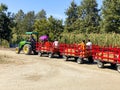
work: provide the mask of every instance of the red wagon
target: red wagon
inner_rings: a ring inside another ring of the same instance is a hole
[[[118,72],[120,72],[120,48],[116,47],[106,47],[94,46],[93,51],[93,55],[92,55],[95,60],[97,61],[97,65],[99,68],[103,68],[105,64],[109,63],[110,65],[115,67],[116,65],[117,67]]]
[[[38,53],[39,56],[42,56],[44,54],[48,54],[48,57],[51,58],[55,55],[54,54],[60,55],[58,56],[61,57],[60,50],[59,52],[59,47],[57,48],[54,47],[52,42],[48,42],[44,43],[38,42],[36,45],[36,49]]]
[[[87,60],[91,63],[93,63],[92,52],[92,50],[86,50],[88,49],[84,50],[83,51],[80,47],[82,46],[75,44],[61,44],[60,49],[61,47],[60,51],[63,56],[65,59],[65,61],[69,60],[69,58],[74,58],[77,62],[77,63],[81,64],[85,61],[83,60]]]

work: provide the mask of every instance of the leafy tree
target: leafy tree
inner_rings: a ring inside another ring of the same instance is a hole
[[[40,20],[35,20],[34,27],[34,31],[36,31],[40,34],[38,35],[43,35],[47,33],[48,33],[49,27],[49,25],[47,19],[42,19]]]
[[[19,10],[18,13],[16,13],[14,20],[16,24],[14,32],[15,33],[18,35],[20,35],[24,33],[23,24],[25,15],[23,11],[24,10]]]
[[[120,33],[120,0],[103,0],[102,15],[101,28],[101,32],[108,32],[106,33],[111,32]]]
[[[80,29],[80,32],[87,33],[98,33],[99,31],[99,22],[100,18],[99,13],[99,9],[97,8],[98,4],[97,4],[96,0],[84,0],[80,3],[82,4],[78,7],[78,14],[79,18],[76,23],[77,23]]]
[[[46,12],[43,8],[41,11],[36,14],[36,18],[34,19],[40,20],[41,19],[45,19],[46,17]]]
[[[67,9],[65,13],[67,16],[65,23],[65,30],[69,32],[71,32],[75,30],[74,23],[78,18],[77,11],[77,5],[74,1],[74,0],[71,2],[71,3],[70,7]]]
[[[2,39],[4,39],[8,41],[9,42],[11,38],[11,32],[12,24],[12,20],[11,13],[9,12],[7,12],[7,6],[5,4],[1,4],[0,7],[0,38],[2,43]]]
[[[63,30],[62,20],[59,20],[52,17],[54,16],[50,16],[48,19],[44,19],[38,20],[35,21],[34,26],[35,32],[36,30],[39,34],[40,35],[49,34],[50,38],[50,40],[52,40],[57,37],[59,38],[60,34],[64,31]]]
[[[0,12],[4,12],[7,11],[8,8],[5,4],[1,3],[0,6]]]
[[[51,16],[48,18],[49,28],[49,32],[52,40],[56,38],[59,38],[61,34],[62,33],[64,28],[63,29],[62,20],[55,19],[53,16]]]
[[[25,15],[23,21],[23,27],[22,25],[24,32],[29,31],[27,32],[32,32],[33,31],[33,27],[35,19],[35,16],[34,11],[31,11],[26,14]]]
[[[23,37],[21,36],[25,33],[23,25],[24,26],[24,24],[23,24],[25,15],[23,11],[24,10],[19,10],[14,16],[14,27],[12,29],[12,35],[13,39],[12,37],[12,43],[19,43],[19,40],[20,42]]]
[[[49,27],[48,22],[46,16],[46,11],[43,9],[35,15],[35,22],[33,26],[34,26],[34,31],[36,31],[40,34],[38,35],[42,35],[48,33],[48,29]]]
[[[35,18],[35,16],[34,11],[31,11],[26,14],[23,14],[25,13],[21,10],[19,10],[15,17],[16,27],[15,25],[16,30],[15,28],[15,34],[16,32],[19,36],[20,33],[20,35],[25,33],[27,31],[33,31],[33,26]]]

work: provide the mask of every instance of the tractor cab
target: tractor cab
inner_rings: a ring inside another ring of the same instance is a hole
[[[29,55],[32,54],[33,51],[34,54],[37,54],[35,47],[36,48],[36,42],[38,42],[38,32],[26,32],[26,35],[28,35],[29,36],[29,39],[21,41],[19,43],[18,47],[16,48],[16,53],[19,54],[21,50],[23,50],[24,54]],[[34,38],[34,36],[36,37]],[[36,39],[35,39],[36,38]]]

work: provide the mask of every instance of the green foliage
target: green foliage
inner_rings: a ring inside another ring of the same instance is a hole
[[[59,20],[52,17],[54,16],[50,16],[48,19],[49,27],[49,33],[50,33],[54,34],[50,36],[53,38],[52,40],[56,38],[59,38],[61,34],[63,31],[63,29],[62,20]]]
[[[43,34],[44,33],[40,33],[44,30],[47,30],[42,28],[46,27],[44,28],[48,27],[47,28],[49,27],[42,25],[44,24],[44,20],[42,20],[42,18],[46,19],[46,12],[43,10],[42,10],[38,13],[35,15],[34,11],[30,11],[25,14],[23,11],[24,10],[19,10],[17,14],[15,16],[14,20],[16,24],[15,24],[13,29],[12,27],[12,37],[13,37],[11,41],[13,42],[11,43],[19,43],[19,41],[26,38],[27,37],[23,35],[25,35],[25,32],[32,32],[33,30],[36,31],[40,32],[39,35]],[[38,21],[41,20],[40,22]]]
[[[69,32],[73,32],[75,29],[74,23],[78,18],[77,11],[78,13],[77,8],[78,10],[77,5],[74,1],[74,0],[71,2],[71,3],[70,7],[67,9],[65,13],[67,16],[65,23],[65,31]]]
[[[4,12],[7,11],[8,8],[5,4],[1,3],[0,6],[0,12]]]
[[[36,20],[34,26],[35,32],[36,30],[39,34],[39,36],[47,34],[49,34],[50,40],[54,40],[54,38],[59,38],[61,33],[63,32],[63,29],[62,20],[58,20],[54,18],[51,16],[47,19],[43,18],[45,19]]]
[[[34,11],[31,11],[26,14],[23,14],[25,13],[21,10],[19,10],[17,14],[15,16],[15,20],[16,24],[15,28],[14,33],[17,33],[19,36],[19,34],[23,34],[28,31],[33,31],[33,26],[35,18]]]
[[[29,31],[28,32],[34,31],[32,30],[34,29],[33,26],[35,19],[34,11],[31,11],[25,14],[22,10],[19,10],[17,14],[15,16],[14,20],[16,24],[15,24],[13,29],[12,27],[12,37],[13,37],[11,41],[12,43],[16,43],[14,42],[19,43],[19,41],[22,41],[20,40],[27,38],[24,36],[23,38],[23,35],[25,35],[25,32]]]
[[[24,33],[25,32],[32,32],[33,30],[33,25],[35,20],[35,16],[34,11],[29,11],[26,15],[25,13],[24,19],[22,23],[24,25],[22,25]]]
[[[9,47],[9,42],[6,40],[2,40],[4,39],[0,40],[3,42],[0,42],[0,46],[7,48]]]
[[[24,33],[25,33],[23,26],[24,19],[25,15],[23,11],[21,10],[19,10],[18,13],[16,13],[14,20],[16,24],[14,27],[13,33],[17,33],[15,34],[20,35]]]
[[[11,43],[15,44],[16,42],[18,44],[21,39],[23,34],[25,34],[24,27],[24,23],[23,25],[25,15],[23,11],[21,10],[19,10],[18,13],[17,12],[14,16],[14,23],[15,23],[13,28],[12,29],[12,33],[11,37],[12,35]]]
[[[43,8],[41,11],[36,14],[35,19],[38,20],[42,19],[46,19],[46,12]]]
[[[82,5],[78,6],[78,15],[79,19],[75,22],[78,23],[78,27],[80,31],[80,32],[85,33],[98,33],[99,31],[99,26],[98,28],[99,25],[100,17],[98,13],[99,13],[99,9],[97,8],[98,4],[97,4],[96,0],[82,0],[81,4]]]
[[[101,26],[101,32],[111,32],[120,33],[120,0],[103,0],[102,15],[102,20],[100,28]]]
[[[48,33],[49,26],[48,28],[49,25],[47,19],[42,19],[40,20],[36,20],[34,24],[34,31],[38,32],[40,34],[38,35],[43,35],[47,33]]]
[[[12,20],[11,13],[7,12],[7,6],[3,4],[1,4],[0,7],[0,38],[2,43],[2,39],[4,39],[8,41],[9,42],[11,38],[11,32],[12,24]]]

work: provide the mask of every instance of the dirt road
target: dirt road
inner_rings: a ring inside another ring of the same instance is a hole
[[[36,55],[29,55],[29,56],[22,54],[14,54],[16,53],[12,50],[0,50],[0,55],[1,55],[5,56],[7,60],[11,61],[10,63],[4,64],[0,64],[0,90],[120,90],[120,73],[119,73],[115,70],[109,68],[99,69],[96,64],[88,65],[90,64],[83,64],[81,65],[74,62],[70,61],[65,62],[63,59],[55,59],[57,58],[50,59],[47,57],[40,57]]]

